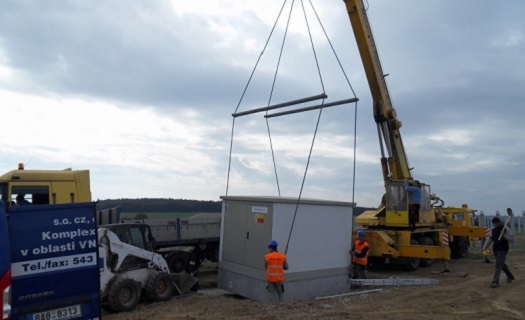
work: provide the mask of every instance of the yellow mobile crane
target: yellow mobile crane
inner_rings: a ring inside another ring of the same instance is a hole
[[[472,211],[465,205],[460,208],[442,207],[443,201],[431,193],[429,184],[421,183],[422,194],[419,221],[415,230],[409,228],[407,193],[403,185],[406,179],[413,179],[400,131],[402,124],[398,119],[390,97],[364,4],[362,0],[344,0],[346,5],[352,27],[373,99],[373,114],[377,127],[381,152],[381,164],[386,192],[377,210],[366,211],[356,218],[356,226],[364,229],[370,248],[369,257],[373,260],[389,261],[393,259],[399,260],[410,270],[414,270],[420,266],[430,266],[435,258],[445,261],[450,260],[452,248],[453,257],[464,257],[468,250],[469,237],[483,237],[486,229],[473,227],[470,219]]]

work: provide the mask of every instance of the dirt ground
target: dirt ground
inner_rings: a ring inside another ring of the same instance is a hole
[[[494,269],[494,263],[484,263],[481,255],[472,255],[468,259],[453,260],[450,265],[453,274],[447,276],[432,273],[442,271],[442,263],[434,263],[430,268],[423,268],[410,272],[381,268],[369,268],[369,277],[377,279],[396,278],[418,278],[439,279],[439,285],[402,286],[368,286],[351,290],[349,295],[334,298],[287,302],[277,305],[262,303],[239,297],[215,288],[217,274],[212,268],[201,273],[201,289],[197,292],[175,297],[168,302],[158,303],[142,302],[133,312],[113,313],[103,310],[103,320],[180,319],[192,320],[197,319],[340,319],[392,319],[396,320],[425,319],[525,319],[525,251],[514,251],[509,254],[507,262],[516,279],[513,283],[507,285],[505,275],[501,275],[500,288],[492,289],[490,285]],[[458,277],[462,272],[467,273],[466,277]],[[369,292],[377,289],[381,291]]]

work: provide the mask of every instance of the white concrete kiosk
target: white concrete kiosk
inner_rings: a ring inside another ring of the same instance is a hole
[[[264,267],[264,255],[269,252],[268,245],[271,240],[276,240],[279,244],[279,252],[286,252],[289,269],[285,273],[283,301],[288,301],[305,299],[348,292],[350,287],[348,283],[348,267],[350,263],[349,251],[352,238],[352,203],[311,199],[301,199],[298,205],[297,198],[241,196],[222,196],[221,240],[219,258],[218,287],[228,291],[257,301],[268,302],[274,301],[266,289],[266,271]]]

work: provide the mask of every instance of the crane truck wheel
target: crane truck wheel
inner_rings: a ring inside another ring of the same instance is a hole
[[[169,300],[173,296],[174,290],[174,284],[169,274],[164,272],[158,272],[153,274],[148,278],[147,283],[145,289],[146,295],[151,302],[165,301]]]
[[[461,237],[459,242],[460,244],[460,258],[468,258],[469,248],[468,238],[466,237]]]
[[[110,308],[114,311],[118,312],[125,311],[131,311],[140,302],[141,287],[140,283],[137,282],[132,279],[117,279],[111,286],[109,290],[108,300]]]
[[[434,246],[434,243],[432,239],[427,237],[422,237],[418,239],[419,243],[419,244],[429,246]],[[433,263],[434,260],[433,259],[429,259],[423,258],[422,260],[421,258],[420,265],[422,267],[430,267]]]
[[[451,253],[451,257],[454,259],[467,258],[468,256],[469,246],[468,239],[465,237],[455,237],[454,241],[450,244]]]
[[[413,271],[417,270],[420,264],[421,260],[421,258],[411,257],[413,258],[400,258],[400,262],[407,271]],[[415,239],[411,239],[410,241],[410,245],[417,245],[420,243]]]
[[[166,257],[166,261],[168,265],[169,269],[171,273],[178,273],[185,272],[189,261],[189,256],[190,256],[188,252],[180,251],[176,251],[171,253]]]

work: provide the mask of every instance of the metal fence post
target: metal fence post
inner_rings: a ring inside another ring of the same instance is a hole
[[[487,224],[486,217],[483,211],[480,212],[479,221],[479,226],[481,227],[485,227],[486,229]],[[487,240],[487,238],[486,236],[482,238],[481,244],[480,251],[483,251],[483,248]]]
[[[516,219],[516,221],[518,232],[519,233],[521,234],[522,227],[522,223],[523,217],[525,214],[525,210],[522,214],[522,217],[517,216]]]
[[[510,224],[511,231],[513,236],[514,236],[512,243],[512,249],[515,249],[516,247],[516,243],[517,237],[516,228],[515,223],[516,225],[516,217],[510,216],[509,215],[508,219],[511,219],[509,224]]]

